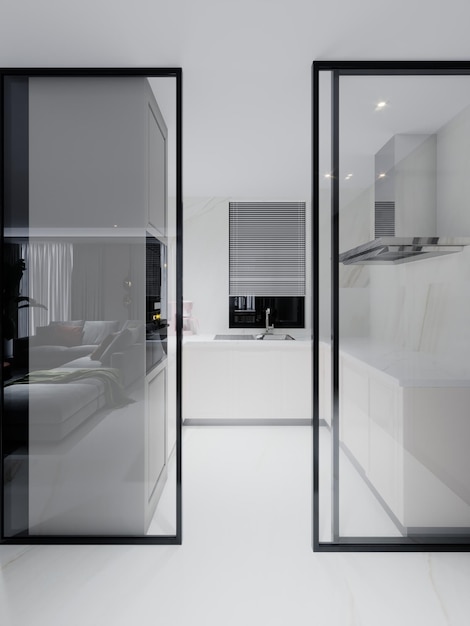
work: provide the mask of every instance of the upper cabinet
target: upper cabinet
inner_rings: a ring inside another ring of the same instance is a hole
[[[167,157],[167,128],[147,79],[143,77],[115,78],[42,77],[29,79],[29,228],[146,228],[149,222],[163,235],[165,231],[165,220],[167,197],[166,181]]]
[[[167,226],[166,222],[167,208],[167,129],[163,118],[155,100],[149,100],[147,113],[148,125],[148,157],[147,166],[148,170],[147,174],[148,184],[148,221],[161,235],[167,235]]]

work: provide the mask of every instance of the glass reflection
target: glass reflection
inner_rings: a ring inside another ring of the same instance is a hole
[[[467,419],[470,387],[468,318],[470,313],[470,225],[467,206],[468,160],[465,155],[470,137],[470,81],[468,76],[379,76],[340,75],[338,83],[338,167],[332,177],[324,177],[331,154],[329,132],[333,123],[319,101],[324,130],[320,138],[320,245],[320,300],[328,297],[335,270],[338,274],[338,292],[333,299],[333,319],[337,316],[339,331],[330,344],[328,323],[323,323],[320,303],[320,421],[320,480],[320,541],[358,544],[430,542],[468,542],[470,535],[469,457],[467,453],[470,437]],[[322,211],[333,216],[329,193],[337,201],[338,221],[332,220],[333,237],[338,236],[339,263],[330,267],[329,227],[322,223]],[[335,344],[338,348],[338,383],[336,393],[329,378]],[[337,408],[329,425],[328,392],[321,389],[324,384]]]
[[[5,179],[5,225],[4,270],[9,302],[4,310],[6,348],[4,363],[4,536],[176,535],[176,404],[172,394],[176,396],[176,337],[167,331],[176,284],[175,202],[168,195],[177,185],[168,179],[167,155],[175,141],[175,126],[168,126],[158,102],[159,91],[167,109],[175,108],[175,84],[169,79],[135,77],[103,78],[68,77],[58,78],[6,78],[5,99],[7,137]]]
[[[340,251],[340,311],[340,418],[341,457],[340,536],[406,537],[460,533],[470,528],[470,503],[466,487],[468,468],[461,441],[469,442],[469,432],[463,424],[462,401],[467,392],[468,367],[462,352],[467,332],[463,321],[468,311],[468,248],[470,231],[465,213],[461,179],[469,174],[460,157],[470,109],[470,82],[467,77],[374,77],[341,79],[341,117],[340,172],[349,171],[356,155],[358,179],[355,184],[340,175]],[[361,106],[365,94],[386,93],[389,104],[384,111],[365,112]],[[357,513],[357,502],[367,502],[367,516]],[[362,130],[364,143],[359,147],[354,135]],[[364,147],[371,151],[366,166]],[[423,102],[434,103],[423,111]],[[363,480],[353,481],[358,472]]]

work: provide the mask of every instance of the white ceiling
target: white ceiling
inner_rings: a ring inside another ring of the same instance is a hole
[[[374,156],[379,149],[396,134],[431,134],[437,131],[470,104],[470,76],[342,76],[340,82],[340,179],[345,188],[363,188],[372,185],[375,177],[374,168]],[[324,133],[321,151],[321,172],[326,173],[331,169],[329,138],[328,133]],[[329,85],[322,84],[322,111],[326,111],[327,126],[329,122],[329,113],[326,109],[329,102]],[[376,104],[383,100],[388,103],[382,110],[376,110]],[[344,178],[349,174],[354,174],[348,181]]]
[[[284,197],[302,199],[310,198],[311,164],[311,62],[316,59],[464,59],[470,57],[468,30],[470,7],[468,0],[355,0],[237,0],[79,0],[23,0],[19,2],[0,0],[0,62],[2,66],[129,67],[181,66],[183,70],[184,193],[188,196]]]

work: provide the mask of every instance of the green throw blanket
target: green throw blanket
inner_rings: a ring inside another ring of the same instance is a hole
[[[6,382],[5,386],[16,384],[64,383],[76,382],[85,379],[94,378],[100,380],[104,385],[104,391],[107,405],[114,407],[122,407],[135,401],[127,397],[120,382],[119,370],[112,368],[82,368],[71,371],[62,369],[40,370],[34,371],[17,380],[10,382]]]

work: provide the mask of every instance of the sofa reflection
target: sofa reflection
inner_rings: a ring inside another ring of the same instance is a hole
[[[152,512],[145,504],[145,483],[147,418],[145,378],[146,364],[145,326],[135,321],[74,321],[50,323],[29,340],[29,373],[5,383],[4,393],[7,454],[4,463],[4,485],[10,521],[6,534],[141,534],[146,532],[150,517],[158,501],[158,492],[152,503]],[[165,370],[165,354],[162,346],[158,349],[154,338],[152,351],[154,371]],[[166,477],[162,463],[159,474],[161,491]],[[166,443],[162,440],[158,445],[165,451]]]
[[[23,377],[8,382],[4,391],[5,411],[16,418],[20,414],[29,411],[30,417],[29,438],[38,441],[60,441],[101,408],[116,406],[126,400],[124,390],[145,373],[142,357],[144,348],[144,333],[142,324],[130,320],[122,324],[116,321],[74,321],[70,322],[53,322],[47,326],[38,328],[36,335],[29,339],[29,372]]]

